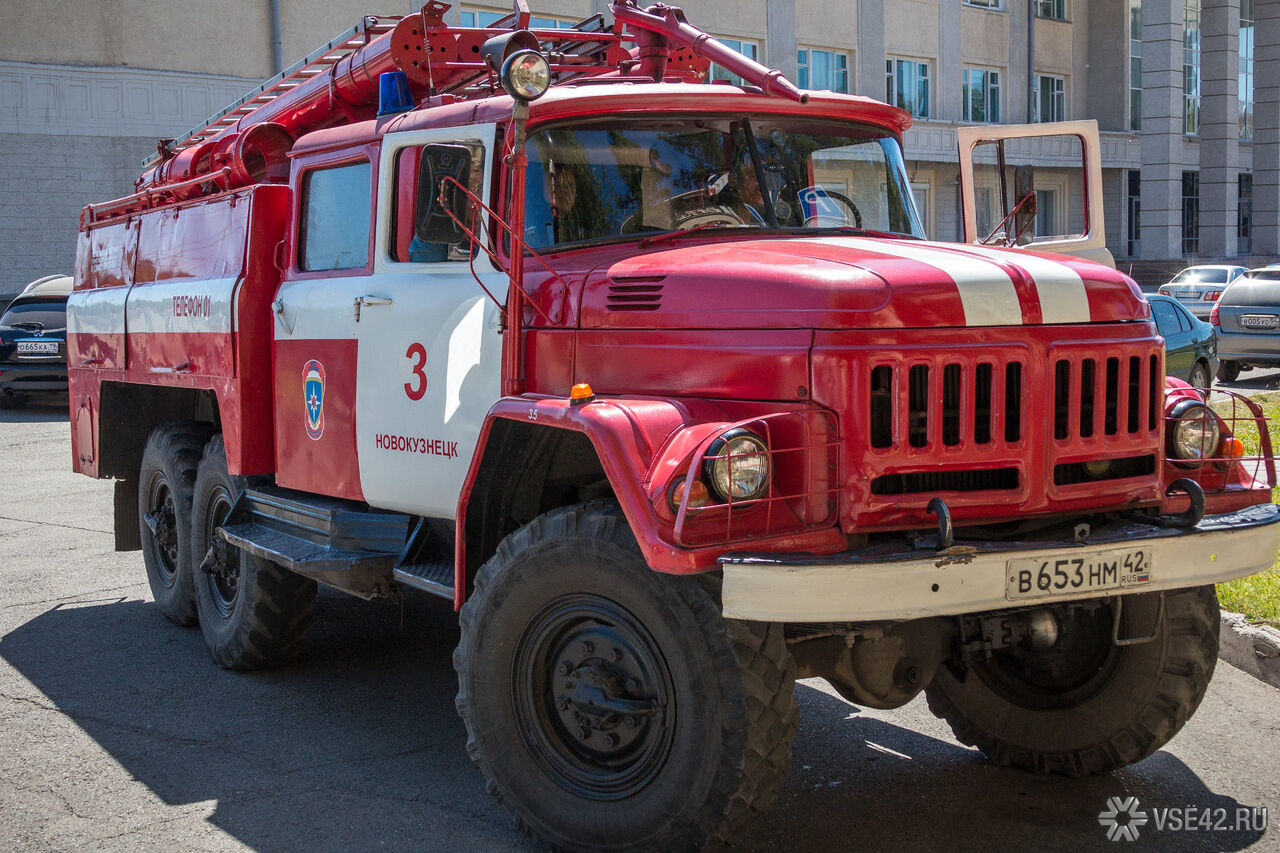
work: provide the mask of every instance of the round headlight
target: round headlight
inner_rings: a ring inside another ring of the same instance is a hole
[[[537,50],[521,50],[512,54],[503,64],[500,75],[503,88],[514,98],[529,101],[539,98],[548,90],[551,80],[551,73],[547,60]]]
[[[735,429],[725,433],[712,443],[703,462],[704,479],[715,494],[724,502],[737,502],[753,500],[762,497],[768,489],[770,480],[770,457],[764,440],[746,429]]]
[[[1178,459],[1193,462],[1198,462],[1216,455],[1220,438],[1220,432],[1217,419],[1203,404],[1189,400],[1185,400],[1175,406],[1171,414],[1173,420],[1169,438],[1171,454]]]

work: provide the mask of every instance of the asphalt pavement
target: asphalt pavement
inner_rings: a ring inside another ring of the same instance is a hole
[[[0,412],[0,850],[506,851],[534,849],[488,796],[464,752],[464,731],[453,710],[455,621],[448,603],[413,595],[401,605],[322,593],[304,660],[287,669],[245,675],[218,670],[209,660],[198,631],[170,625],[153,608],[139,553],[112,552],[110,484],[72,474],[65,408],[39,407],[22,412]],[[991,767],[972,749],[960,745],[919,699],[899,711],[881,712],[851,706],[818,680],[797,687],[802,719],[791,771],[774,808],[735,850],[756,851],[1280,850],[1280,828],[1207,829],[1173,830],[1169,809],[1209,809],[1206,826],[1249,806],[1280,812],[1280,692],[1221,663],[1202,706],[1177,739],[1147,761],[1110,775],[1074,781]],[[1132,798],[1148,818],[1135,841],[1109,841],[1097,818],[1112,797]]]

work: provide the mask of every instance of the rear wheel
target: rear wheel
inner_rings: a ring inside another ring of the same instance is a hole
[[[1233,382],[1237,380],[1241,371],[1241,364],[1236,361],[1224,360],[1220,362],[1217,374],[1217,380],[1224,382]]]
[[[1002,650],[976,662],[960,677],[949,667],[940,668],[926,695],[931,712],[948,722],[959,741],[979,748],[992,762],[1038,772],[1078,776],[1112,770],[1144,759],[1171,739],[1194,713],[1205,693],[1217,660],[1220,614],[1213,586],[1164,593],[1165,606],[1161,607],[1159,593],[1124,597],[1120,621],[1121,637],[1154,636],[1149,642],[1119,647],[1112,642],[1114,603],[1100,604],[1096,609],[1055,609],[1057,614],[1075,613],[1070,619],[1059,619],[1060,634],[1053,648],[1038,652],[1018,648]]]
[[[1208,366],[1204,361],[1197,361],[1191,371],[1188,380],[1189,384],[1198,389],[1206,390],[1210,387],[1211,383]]]
[[[484,774],[492,792],[516,818],[521,829],[559,849],[624,851],[693,849],[733,835],[756,813],[768,808],[788,767],[798,714],[793,697],[795,668],[779,625],[725,620],[720,614],[713,580],[658,574],[647,567],[617,505],[601,502],[552,511],[509,536],[476,577],[475,590],[461,612],[461,639],[454,658],[459,677],[458,709],[468,730],[468,752]]]
[[[164,425],[155,429],[149,437],[143,453],[138,486],[138,521],[144,562],[150,587],[158,609],[170,620],[183,626],[196,624],[196,613],[190,556],[191,508],[197,468],[203,448],[211,431],[205,424],[183,422]]]
[[[195,570],[195,594],[202,632],[212,658],[221,667],[233,669],[257,669],[289,662],[299,654],[312,614],[317,584],[263,559],[247,555],[215,536],[246,485],[244,477],[229,476],[222,435],[211,438],[199,466],[194,492],[191,560]]]

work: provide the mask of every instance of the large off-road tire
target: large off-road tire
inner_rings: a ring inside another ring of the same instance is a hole
[[[716,579],[664,575],[647,568],[621,510],[609,502],[595,502],[549,512],[507,537],[477,575],[474,590],[461,613],[461,638],[453,659],[460,679],[456,706],[468,729],[468,752],[484,774],[490,792],[514,815],[521,830],[559,849],[608,851],[689,850],[734,835],[757,813],[768,809],[788,768],[798,715],[793,696],[795,665],[786,646],[781,625],[727,620],[721,616]]]
[[[192,496],[201,455],[212,430],[206,425],[193,422],[163,424],[152,431],[144,448],[138,483],[138,524],[144,562],[150,587],[158,609],[173,622],[183,626],[195,625],[196,619],[190,541]]]
[[[943,666],[926,692],[930,711],[948,722],[959,741],[979,748],[992,762],[1038,772],[1081,776],[1115,769],[1146,758],[1171,739],[1195,712],[1209,684],[1217,660],[1220,613],[1213,586],[1165,593],[1165,607],[1158,626],[1159,594],[1125,596],[1122,610],[1121,637],[1156,635],[1150,642],[1120,647],[1111,643],[1113,610],[1105,605],[1086,618],[1082,611],[1063,629],[1058,645],[1048,652],[1017,655],[1000,651],[969,669],[963,682]],[[1047,670],[1051,655],[1057,655],[1058,673]]]
[[[313,614],[316,583],[262,559],[252,557],[216,538],[215,531],[226,519],[239,494],[245,489],[245,479],[228,474],[222,435],[210,439],[199,467],[194,491],[191,558],[195,571],[195,591],[202,632],[211,657],[221,667],[241,670],[263,668],[290,662],[298,656]]]
[[[1238,361],[1225,360],[1220,361],[1216,376],[1219,381],[1226,382],[1235,382],[1238,378],[1241,371],[1241,365]]]

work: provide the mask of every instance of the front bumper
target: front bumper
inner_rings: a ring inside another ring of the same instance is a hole
[[[1179,589],[1214,583],[1249,575],[1273,566],[1280,548],[1280,506],[1266,504],[1205,518],[1191,529],[1158,527],[1139,521],[1122,521],[1095,527],[1083,545],[1060,541],[958,543],[948,550],[865,551],[825,556],[733,553],[722,556],[724,615],[731,618],[777,622],[835,622],[897,620],[962,614],[1131,593]],[[1148,580],[1119,588],[1009,599],[1006,566],[1011,559],[1033,556],[1046,559],[1067,558],[1119,546],[1149,548],[1152,559]]]

